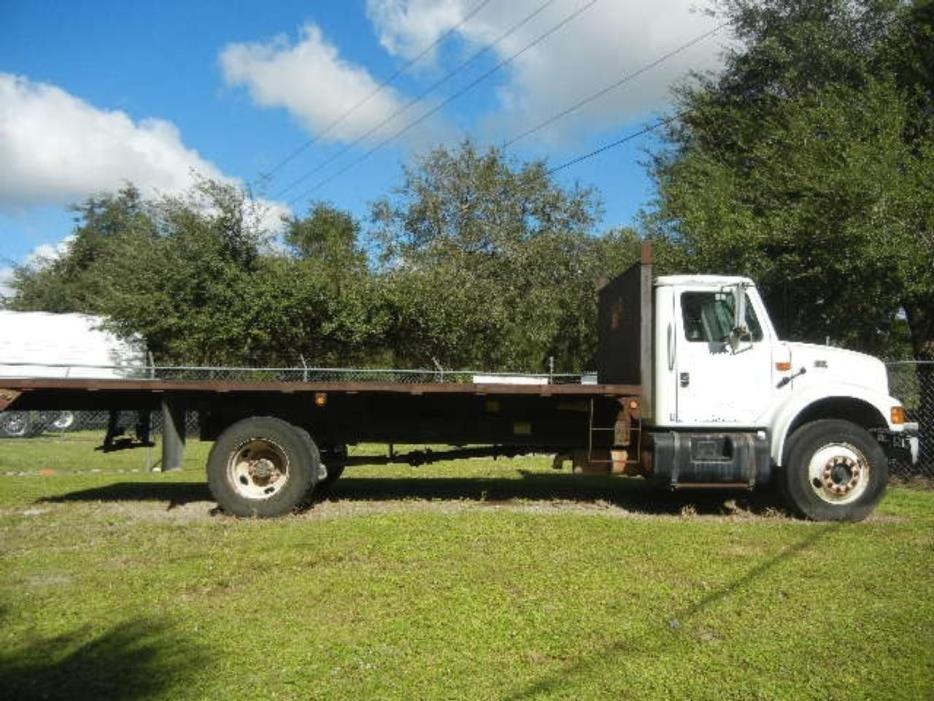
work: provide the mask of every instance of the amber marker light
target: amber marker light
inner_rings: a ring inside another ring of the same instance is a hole
[[[780,361],[775,363],[775,367],[777,371],[782,371],[782,372],[791,370],[792,366],[791,362]]]
[[[633,399],[629,401],[629,409],[634,410],[638,409],[639,405],[637,400]]]
[[[907,414],[905,408],[900,405],[891,407],[890,417],[892,424],[903,424],[907,423]]]
[[[321,407],[325,406],[327,402],[327,397],[326,393],[315,393],[314,398],[314,402],[316,406]]]

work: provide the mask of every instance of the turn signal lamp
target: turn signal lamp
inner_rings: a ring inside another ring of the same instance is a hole
[[[891,407],[890,417],[892,424],[903,424],[907,423],[907,414],[905,409],[902,405]]]
[[[774,363],[776,370],[784,372],[785,371],[789,371],[792,367],[792,363],[789,361],[782,361]]]

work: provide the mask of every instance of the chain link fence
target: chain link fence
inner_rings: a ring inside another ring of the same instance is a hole
[[[486,372],[470,370],[449,370],[439,367],[435,369],[391,369],[295,367],[151,366],[54,364],[0,363],[0,377],[18,377],[72,379],[92,378],[97,379],[155,379],[177,381],[272,382],[372,382],[413,384],[426,383],[462,383],[481,382],[486,383],[503,382],[517,384],[563,384],[596,383],[596,373],[526,373]]]
[[[96,442],[100,444],[108,428],[110,419],[110,412],[106,410],[96,411],[11,411],[0,413],[0,439],[44,437]],[[139,413],[134,411],[119,411],[116,418],[117,426],[125,432],[133,432],[140,419]],[[188,436],[199,436],[198,413],[189,411],[186,416],[186,432]],[[157,437],[162,434],[162,419],[161,412],[152,412],[149,418],[152,436]]]
[[[907,410],[909,420],[918,424],[920,437],[919,461],[915,466],[902,462],[893,462],[889,468],[895,473],[904,476],[922,476],[934,479],[934,360],[931,361],[895,361],[887,364],[889,379],[890,393],[901,401]]]
[[[144,369],[108,368],[71,365],[21,368],[32,376],[51,377],[101,377],[101,371],[112,371],[111,377],[142,378],[189,381],[266,382],[381,382],[385,383],[498,382],[536,384],[596,382],[596,374],[554,374],[484,373],[469,371],[388,369],[298,368],[174,367],[149,367]],[[902,401],[907,409],[910,420],[918,423],[920,432],[920,459],[917,465],[893,461],[890,468],[896,475],[934,477],[934,361],[900,361],[888,363],[890,393]],[[0,439],[42,436],[67,440],[101,441],[108,427],[109,415],[108,411],[58,412],[11,412],[0,413]],[[140,419],[136,412],[120,412],[117,424],[130,433]],[[190,436],[197,436],[199,432],[197,412],[188,412],[185,428]],[[150,418],[152,436],[161,435],[162,421],[161,412],[154,412]],[[7,376],[14,374],[8,366],[0,366]]]

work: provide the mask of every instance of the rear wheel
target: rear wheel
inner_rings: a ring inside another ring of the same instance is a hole
[[[239,516],[273,517],[289,513],[299,506],[307,494],[314,487],[320,463],[317,448],[306,432],[280,419],[272,417],[256,417],[239,421],[224,431],[215,443],[208,459],[208,484],[213,496],[224,511]]]
[[[848,421],[838,420],[819,420],[798,429],[789,440],[786,463],[780,474],[782,492],[794,509],[807,518],[822,521],[858,521],[864,519],[875,507],[883,496],[888,477],[888,468],[886,456],[881,446],[865,429]]]

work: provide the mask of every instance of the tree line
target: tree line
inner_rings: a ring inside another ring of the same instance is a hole
[[[160,363],[267,365],[379,366],[541,371],[552,357],[559,372],[594,368],[597,285],[635,262],[641,239],[655,242],[659,272],[709,272],[747,274],[758,281],[782,337],[835,343],[891,357],[934,357],[934,99],[932,3],[885,0],[727,0],[714,9],[729,21],[734,38],[717,74],[693,74],[675,89],[675,119],[647,163],[659,193],[632,228],[596,231],[602,204],[593,188],[559,186],[543,161],[521,162],[469,141],[428,151],[404,168],[399,187],[374,203],[363,222],[323,201],[284,221],[280,234],[269,230],[261,206],[233,185],[204,180],[182,195],[146,199],[132,186],[75,204],[76,225],[70,245],[59,258],[17,267],[7,305],[12,309],[101,314],[121,333],[141,335]]]
[[[496,150],[482,152],[467,142],[452,151],[437,148],[408,170],[399,191],[373,205],[366,232],[360,221],[327,203],[315,203],[306,214],[285,219],[283,231],[275,236],[262,226],[267,216],[236,186],[205,180],[184,195],[147,200],[131,185],[117,193],[91,198],[74,208],[78,223],[65,253],[55,259],[19,268],[14,272],[12,309],[91,313],[105,316],[119,333],[141,335],[159,363],[271,366],[351,366],[542,369],[552,356],[558,370],[588,367],[594,351],[595,280],[627,266],[637,256],[638,238],[631,230],[591,236],[598,205],[592,191],[559,188],[546,176],[543,162],[512,165]]]

